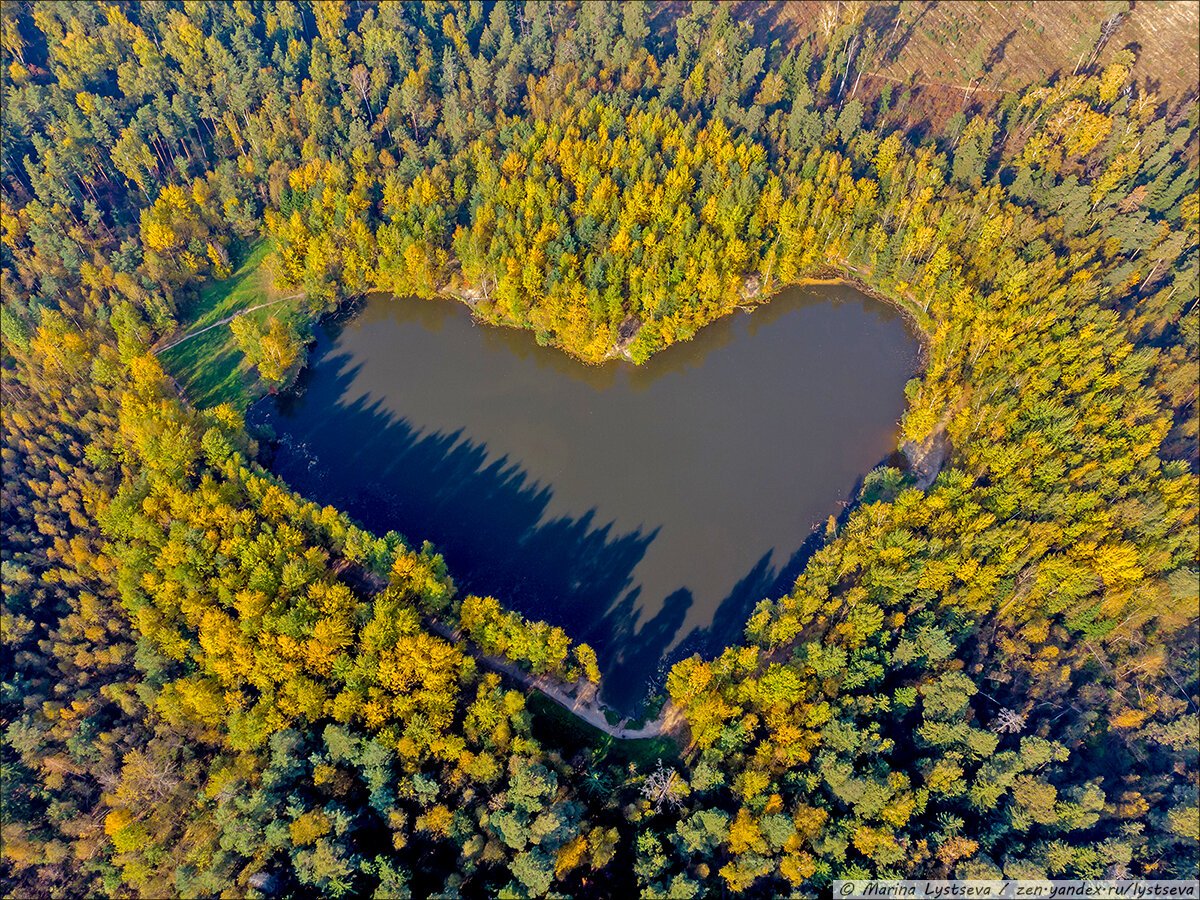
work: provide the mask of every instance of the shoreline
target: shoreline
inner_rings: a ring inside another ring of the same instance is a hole
[[[815,269],[809,274],[773,288],[768,294],[761,291],[761,275],[745,276],[744,285],[755,284],[753,292],[743,295],[743,302],[700,325],[693,336],[736,311],[751,313],[760,306],[765,306],[786,290],[814,286],[848,286],[877,302],[887,305],[899,313],[918,343],[918,376],[925,370],[932,337],[926,323],[927,313],[918,310],[914,301],[892,295],[869,283],[858,270],[825,266]],[[540,345],[555,349],[583,365],[598,366],[615,361],[637,366],[646,364],[656,355],[674,344],[686,343],[693,338],[675,341],[657,349],[642,363],[635,362],[628,354],[627,348],[640,331],[640,327],[628,339],[620,340],[599,360],[586,359],[554,340]],[[477,315],[478,289],[448,284],[438,288],[430,299],[447,299],[462,303],[471,311],[472,320],[479,324],[533,332],[532,328],[508,321],[493,321]],[[365,293],[361,297],[388,291],[376,289]]]
[[[485,665],[522,683],[528,688],[538,690],[567,712],[614,738],[646,738],[660,736],[665,722],[663,713],[651,721],[641,721],[636,729],[629,727],[629,717],[616,712],[617,721],[614,725],[602,712],[611,709],[596,696],[583,698],[566,690],[570,686],[550,683],[547,679],[511,671],[482,652],[473,652]],[[929,336],[918,320],[916,313],[899,300],[890,298],[847,273],[830,270],[817,272],[746,299],[747,303],[713,319],[704,326],[714,324],[738,309],[747,312],[766,306],[792,288],[850,286],[863,295],[898,311],[907,329],[918,340],[918,374],[924,369]],[[335,327],[355,319],[366,303],[374,299],[404,299],[390,293],[376,289],[346,298],[333,309],[319,316],[314,323]],[[474,305],[469,298],[444,287],[436,294],[421,300],[456,300],[466,306],[473,322],[488,326],[497,324],[523,331],[533,330],[505,322],[494,323],[475,315]],[[299,396],[305,391],[304,377],[298,376],[297,380],[281,393]],[[861,502],[861,481],[840,518],[844,517]],[[818,547],[826,541],[818,528],[805,539]],[[565,352],[567,356],[590,365],[603,365],[582,360],[558,345],[546,344],[549,349]],[[905,468],[914,468],[914,461],[897,445],[895,453],[904,454]],[[250,404],[247,414],[260,403],[274,395],[266,394]],[[306,348],[304,369],[308,367],[308,352],[312,346],[311,341]],[[447,629],[445,624],[438,622],[432,630]],[[263,467],[277,477],[268,464]],[[878,464],[886,464],[888,456]]]

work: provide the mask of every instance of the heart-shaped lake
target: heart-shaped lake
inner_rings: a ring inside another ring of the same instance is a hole
[[[919,342],[896,311],[843,284],[789,289],[752,314],[738,313],[706,328],[691,342],[667,348],[639,369],[624,362],[589,368],[534,342],[533,334],[475,324],[461,303],[374,297],[349,322],[322,328],[299,394],[260,405],[255,418],[269,421],[281,440],[272,467],[297,491],[318,502],[337,506],[377,533],[396,529],[417,546],[426,538],[439,547],[461,591],[494,595],[510,608],[564,627],[573,638],[595,646],[604,676],[603,697],[616,708],[631,711],[661,677],[667,660],[696,649],[711,653],[740,638],[748,613],[761,598],[785,593],[798,572],[806,539],[851,498],[861,476],[894,452],[906,383],[917,369]]]

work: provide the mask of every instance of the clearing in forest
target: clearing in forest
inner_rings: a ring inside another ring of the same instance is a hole
[[[165,368],[176,380],[190,402],[201,409],[227,401],[244,410],[254,398],[260,384],[244,364],[244,355],[235,342],[229,323],[234,316],[244,313],[264,323],[269,316],[291,315],[299,295],[286,295],[275,289],[271,272],[264,263],[272,248],[270,240],[260,239],[251,245],[238,268],[229,278],[205,285],[196,299],[186,303],[181,311],[179,332],[161,344],[157,352]]]

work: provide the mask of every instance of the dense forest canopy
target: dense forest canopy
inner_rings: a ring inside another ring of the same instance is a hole
[[[25,2],[0,5],[4,117],[0,217],[3,359],[2,856],[4,891],[23,896],[600,894],[813,893],[838,877],[1192,877],[1200,863],[1197,480],[1200,212],[1197,95],[1158,95],[1111,28],[1088,59],[1044,72],[1018,92],[967,96],[944,122],[911,116],[921,86],[859,78],[892,60],[901,26],[878,27],[862,2],[823,3],[813,33],[766,44],[724,4],[665,9],[643,3]],[[441,558],[418,535],[369,535],[338,511],[308,503],[264,470],[237,406],[188,404],[153,350],[186,330],[205,287],[232,274],[253,243],[266,238],[277,288],[303,297],[288,313],[226,324],[264,384],[284,387],[303,361],[303,337],[314,319],[366,290],[464,299],[481,320],[523,328],[585,361],[645,358],[728,312],[810,275],[848,276],[905,309],[927,336],[925,372],[910,384],[903,432],[912,467],[876,469],[786,597],[765,599],[720,658],[681,661],[668,676],[669,709],[682,721],[678,752],[565,740],[537,698],[487,668],[487,655],[568,685],[599,679],[592,650],[487,598],[459,596]]]

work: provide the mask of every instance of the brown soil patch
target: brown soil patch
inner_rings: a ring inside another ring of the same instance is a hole
[[[959,91],[972,89],[993,92],[1018,90],[1059,73],[1069,74],[1092,54],[1101,23],[1110,15],[1109,4],[1095,0],[929,0],[904,5],[892,2],[870,2],[863,27],[879,35],[879,44],[890,51],[866,62],[865,73],[897,82],[936,85]],[[1137,54],[1135,73],[1140,86],[1174,101],[1195,94],[1200,80],[1200,4],[1192,0],[1137,0],[1098,57],[1101,67],[1116,51],[1127,47]],[[777,3],[729,0],[734,15],[753,23],[758,39],[792,44],[816,33],[823,6],[837,7],[837,0],[783,0]]]

